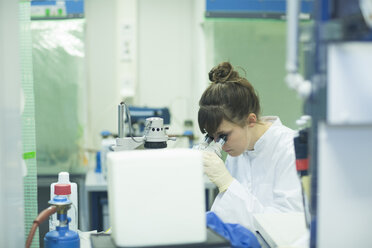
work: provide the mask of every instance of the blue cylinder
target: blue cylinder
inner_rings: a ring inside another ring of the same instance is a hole
[[[96,166],[95,171],[96,173],[100,173],[102,172],[101,161],[101,151],[97,151],[96,156]]]
[[[44,238],[44,247],[47,248],[80,248],[80,239],[78,233],[69,229],[67,225],[63,227],[57,226],[56,229],[47,233]]]

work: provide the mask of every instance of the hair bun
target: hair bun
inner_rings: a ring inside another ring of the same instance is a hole
[[[209,73],[209,79],[211,82],[218,83],[223,83],[227,81],[230,77],[233,71],[233,69],[232,65],[228,62],[224,62],[222,63],[211,69],[211,70]]]

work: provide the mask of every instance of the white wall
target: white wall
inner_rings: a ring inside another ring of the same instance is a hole
[[[86,91],[87,103],[86,144],[90,148],[99,148],[100,144],[100,132],[103,130],[109,130],[113,132],[117,132],[117,106],[120,100],[119,88],[116,75],[117,71],[116,54],[117,54],[116,43],[116,4],[117,0],[85,0],[85,6],[86,28],[86,39],[85,43],[86,49],[87,93]]]
[[[85,9],[87,25],[86,40],[88,83],[87,99],[88,98],[87,128],[88,146],[98,148],[100,143],[99,134],[104,128],[117,133],[117,106],[121,100],[138,106],[159,107],[169,107],[171,112],[171,124],[169,133],[176,134],[181,134],[183,130],[183,120],[193,118],[195,130],[197,130],[197,119],[198,101],[207,81],[207,74],[205,68],[204,38],[201,25],[205,7],[204,1],[194,0],[86,0]]]
[[[200,24],[202,20],[203,8],[202,1],[186,0],[138,0],[138,82],[136,94],[134,102],[140,105],[144,105],[156,107],[169,107],[171,112],[171,127],[169,132],[178,134],[182,133],[183,121],[186,119],[195,119],[198,100],[200,96],[199,91],[199,85],[203,84],[199,74],[200,68],[203,68],[204,57],[202,33],[202,28]]]
[[[138,27],[137,23],[138,9],[138,0],[116,0],[116,30],[117,36],[116,43],[117,55],[116,59],[117,69],[116,79],[120,88],[120,95],[127,103],[132,103],[135,93],[135,88],[137,80],[137,72],[138,58],[137,54],[138,38]]]

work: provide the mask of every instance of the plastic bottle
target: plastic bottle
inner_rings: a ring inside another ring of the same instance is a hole
[[[96,154],[96,164],[95,173],[101,173],[102,171],[101,160],[102,162],[101,155],[101,151],[97,151]]]
[[[191,120],[185,120],[184,123],[184,131],[183,135],[187,137],[188,137],[189,145],[188,143],[189,148],[193,148],[194,144],[194,140],[193,125],[193,121]]]
[[[44,248],[80,248],[80,239],[78,234],[76,231],[70,230],[69,225],[71,222],[71,216],[69,216],[69,212],[73,206],[71,200],[68,198],[71,194],[71,184],[55,184],[54,187],[55,197],[49,201],[49,204],[57,207],[58,219],[56,225],[56,230],[52,230],[47,233],[44,238]]]
[[[69,181],[69,173],[67,172],[60,172],[58,175],[58,182],[54,183],[51,184],[50,189],[50,197],[51,201],[57,194],[55,193],[59,193],[61,195],[66,195],[72,203],[72,207],[68,210],[67,214],[71,219],[71,221],[69,225],[70,229],[70,230],[77,231],[78,227],[78,205],[77,188],[77,184]],[[57,225],[58,225],[57,214],[53,214],[49,220],[49,229],[50,231],[55,230]],[[58,184],[65,184],[70,185],[70,192],[63,191],[61,192],[55,192],[55,185],[57,185]]]

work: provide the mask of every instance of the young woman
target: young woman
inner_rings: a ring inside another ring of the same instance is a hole
[[[227,153],[226,164],[214,153],[205,151],[203,156],[204,170],[209,178],[219,188],[219,193],[214,202],[211,211],[215,212],[224,222],[233,223],[238,223],[252,230],[256,229],[253,223],[253,214],[257,213],[303,211],[300,182],[296,173],[293,140],[294,131],[282,125],[279,117],[271,116],[260,117],[260,100],[254,89],[247,79],[240,77],[229,62],[223,62],[209,72],[210,85],[204,92],[199,102],[198,122],[201,132],[206,132],[215,139],[223,135],[227,136],[226,142],[222,148]]]

